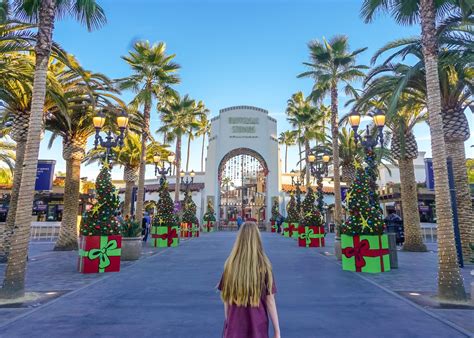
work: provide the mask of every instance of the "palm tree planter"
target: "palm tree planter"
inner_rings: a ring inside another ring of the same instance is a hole
[[[192,237],[192,223],[182,222],[181,221],[180,232],[180,237],[185,238],[187,238]]]
[[[207,205],[207,210],[203,218],[204,223],[202,228],[204,233],[205,232],[213,232],[214,230],[215,222],[216,220],[214,211],[211,200],[209,201]]]
[[[120,271],[121,251],[122,237],[119,235],[112,235],[110,236],[81,236],[79,246],[79,272],[84,273],[93,273],[116,272]]]
[[[183,206],[182,227],[184,224],[185,233],[186,237],[199,237],[199,222],[196,216],[197,207],[193,200],[189,190],[186,190],[183,202]]]
[[[140,258],[142,250],[142,235],[141,237],[142,228],[139,222],[131,220],[128,220],[123,223],[121,227],[122,237],[122,254],[121,256],[123,261],[130,261],[137,260]]]
[[[387,235],[383,234],[385,224],[379,207],[371,203],[370,195],[374,193],[370,191],[369,176],[367,170],[364,170],[359,166],[356,173],[356,178],[346,196],[346,202],[349,207],[350,216],[343,224],[340,229],[341,233],[342,263],[343,270],[361,272],[376,273],[390,271],[390,264]]]
[[[168,184],[165,180],[160,188],[159,194],[160,198],[157,204],[157,212],[152,224],[151,231],[152,245],[155,247],[177,247],[179,244],[179,240],[178,236],[179,228],[177,217],[174,213],[174,204],[168,190]]]
[[[78,268],[80,273],[92,273],[115,272],[120,271],[120,264],[122,237],[120,234],[120,225],[113,215],[119,204],[119,199],[116,190],[111,181],[110,168],[109,164],[105,162],[96,180],[97,201],[91,210],[88,211],[82,222],[80,231],[81,233],[79,244],[79,257]]]
[[[178,236],[179,226],[152,226],[151,232],[152,242],[153,247],[177,247],[179,244],[179,240]]]
[[[322,216],[320,212],[315,204],[315,198],[314,193],[310,187],[308,187],[307,193],[302,205],[303,216],[301,222],[300,226],[298,228],[298,243],[299,247],[325,247],[325,232],[323,224]]]
[[[283,228],[282,233],[284,237],[297,238],[298,238],[298,228],[299,216],[296,205],[296,201],[294,196],[292,192],[291,195],[290,200],[287,206],[288,217],[287,218],[285,223],[283,223]]]

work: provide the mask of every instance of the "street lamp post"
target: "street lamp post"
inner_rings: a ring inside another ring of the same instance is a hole
[[[185,191],[189,191],[190,186],[193,184],[195,175],[195,173],[193,169],[189,174],[190,177],[186,177],[185,179],[186,173],[182,170],[180,173],[181,181],[181,185],[185,187]]]
[[[93,118],[93,124],[95,128],[96,133],[95,134],[94,147],[96,150],[99,145],[106,149],[106,160],[108,163],[111,148],[118,147],[116,146],[123,147],[124,136],[125,130],[129,122],[129,118],[126,112],[123,110],[116,120],[120,133],[117,135],[113,135],[110,129],[106,132],[105,140],[100,134],[100,130],[101,131],[105,123],[106,119],[104,113],[100,112],[95,116]]]
[[[370,179],[370,184],[373,195],[371,194],[372,201],[376,204],[378,203],[376,178],[377,179],[376,167],[377,167],[374,149],[379,143],[383,147],[384,140],[383,135],[383,130],[386,118],[385,114],[379,109],[375,109],[372,115],[373,121],[377,128],[376,132],[372,134],[368,125],[367,124],[365,136],[363,137],[357,132],[360,124],[361,115],[353,110],[349,116],[349,122],[353,130],[356,144],[360,142],[364,149],[365,153],[365,160],[368,166],[368,172]]]
[[[167,169],[165,166],[165,160],[162,160],[160,155],[156,153],[153,157],[153,161],[155,164],[155,175],[156,177],[161,176],[160,179],[160,185],[163,185],[166,181],[166,175],[167,175],[171,173],[171,166],[175,159],[175,155],[173,154],[168,155],[167,160],[169,162],[169,166]]]
[[[330,159],[330,156],[325,154],[321,157],[322,162],[317,161],[317,157],[313,154],[309,154],[308,157],[308,161],[310,165],[310,169],[311,175],[317,179],[318,210],[322,213],[323,211],[323,183],[322,185],[323,179],[322,175],[327,176],[328,174],[328,163]]]

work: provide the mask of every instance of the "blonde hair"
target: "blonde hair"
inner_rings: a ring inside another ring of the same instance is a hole
[[[235,304],[239,306],[246,306],[259,307],[262,292],[271,292],[273,285],[272,269],[271,264],[263,249],[259,230],[254,222],[246,222],[241,227],[232,250],[224,265],[224,271],[222,279],[222,288],[221,297],[223,301],[229,304]]]

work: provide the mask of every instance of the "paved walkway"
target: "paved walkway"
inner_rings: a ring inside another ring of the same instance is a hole
[[[100,277],[70,293],[30,312],[13,321],[7,321],[0,325],[0,336],[5,337],[89,337],[93,336],[114,337],[220,337],[223,323],[223,307],[215,288],[221,274],[224,261],[232,246],[236,233],[231,231],[209,234],[184,242],[179,248],[165,249],[134,264],[127,264],[122,272]],[[307,338],[318,337],[466,337],[462,333],[397,296],[383,290],[357,274],[343,271],[333,258],[322,255],[325,249],[305,249],[297,247],[294,240],[265,232],[263,236],[266,250],[273,264],[278,289],[277,300],[283,337]],[[76,275],[78,280],[83,280],[82,276]]]

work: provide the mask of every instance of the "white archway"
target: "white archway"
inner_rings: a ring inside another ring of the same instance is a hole
[[[217,212],[219,208],[219,201],[222,169],[227,160],[237,155],[249,155],[255,158],[261,163],[265,173],[265,183],[266,187],[265,200],[266,211],[265,215],[266,221],[270,219],[272,200],[279,197],[280,183],[280,162],[277,132],[277,121],[268,115],[268,111],[261,108],[249,106],[236,106],[220,110],[219,115],[211,119],[211,130],[206,161],[205,202],[211,200]]]

